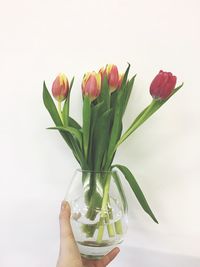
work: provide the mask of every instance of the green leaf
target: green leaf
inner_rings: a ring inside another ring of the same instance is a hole
[[[65,139],[65,138],[70,140],[71,148],[76,158],[80,164],[83,169],[85,169],[87,168],[87,164],[83,156],[82,147],[82,135],[80,131],[75,128],[71,127],[50,127],[46,129],[59,130]]]
[[[63,120],[63,122],[64,126],[68,126],[69,122],[69,111],[70,97],[71,89],[73,85],[74,79],[74,77],[73,77],[70,83],[68,96],[67,97],[64,103],[63,108],[62,114]]]
[[[122,184],[118,175],[117,172],[113,171],[115,172],[112,172],[112,177],[113,175],[114,180],[119,192],[121,199],[123,203],[124,209],[125,211],[128,210],[128,205],[125,194],[123,188]]]
[[[43,84],[43,101],[45,106],[54,122],[56,126],[63,126],[62,122],[56,107],[54,102],[46,86],[45,81]]]
[[[107,158],[107,162],[106,167],[109,167],[112,161],[114,153],[114,149],[118,140],[119,140],[121,134],[122,128],[122,107],[121,102],[123,98],[123,93],[121,90],[117,98],[115,111],[114,115],[114,119],[111,131],[110,139],[109,144]]]
[[[94,144],[92,154],[93,152],[94,158],[94,169],[95,171],[99,171],[99,170],[104,167],[102,166],[103,158],[104,154],[107,150],[109,139],[110,120],[112,113],[112,109],[108,110],[101,115],[98,120],[98,123],[96,123],[94,131],[93,144]]]
[[[125,94],[123,108],[122,114],[124,115],[129,99],[131,94],[135,79],[136,75],[134,75],[131,79],[131,80],[127,82],[127,84],[125,88]]]
[[[69,133],[75,137],[78,141],[81,149],[82,147],[82,135],[80,131],[75,128],[71,127],[50,127],[46,129],[48,129],[57,130]]]
[[[74,81],[74,77],[73,77],[70,83],[69,90],[70,92],[73,85]]]
[[[103,110],[104,103],[103,101],[99,103],[93,106],[92,105],[91,118],[91,127],[94,127],[95,124],[97,124],[97,122],[100,116],[104,113]]]
[[[119,88],[119,91],[123,90],[123,89],[126,84],[129,72],[130,68],[130,64],[128,62],[128,66],[126,70],[122,81],[121,88]]]
[[[98,124],[98,121],[101,116],[104,109],[104,103],[102,102],[99,103],[91,106],[92,110],[91,109],[91,114],[90,131],[89,147],[88,154],[88,161],[91,170],[94,165],[93,162],[94,161],[93,152],[92,154],[94,142],[93,137],[95,125]]]
[[[120,165],[116,164],[118,165],[113,165],[112,168],[116,167],[117,168],[121,171],[129,184],[137,199],[143,209],[154,221],[154,222],[158,223],[157,219],[156,218],[150,208],[144,195],[137,182],[135,178],[128,168],[122,165]]]
[[[69,116],[69,126],[70,126],[77,129],[81,129],[81,127],[74,119]]]
[[[110,106],[110,107],[114,109],[116,105],[117,95],[118,97],[119,90],[115,90],[111,95],[110,103],[111,101]]]
[[[89,97],[85,96],[83,100],[83,143],[84,155],[87,161],[88,151],[89,144],[90,130],[90,126],[91,108],[91,99],[90,101]]]
[[[125,92],[126,83],[130,67],[130,64],[129,64],[126,70],[122,83],[121,87],[119,90],[115,104],[114,111],[114,117],[111,132],[110,139],[107,156],[106,168],[109,168],[110,164],[111,165],[115,152],[115,147],[121,135],[122,129],[122,121],[123,111],[123,107]]]
[[[102,86],[101,89],[101,93],[99,97],[98,98],[98,102],[102,102],[104,103],[104,107],[103,112],[109,109],[110,107],[110,93],[108,84],[108,80],[106,76],[105,76],[103,80]]]
[[[135,124],[143,115],[147,110],[149,108],[149,104],[136,118],[134,121]]]
[[[127,82],[128,75],[130,68],[130,64],[128,64],[128,66],[124,75],[124,77],[122,81],[121,87],[113,92],[111,95],[111,105],[110,105],[113,110],[114,110],[119,107],[118,105],[117,98],[118,100],[118,95],[122,95],[122,99],[120,105],[121,107],[123,102],[124,104],[126,97],[126,92],[127,86],[129,82]],[[114,112],[115,114],[115,111]]]

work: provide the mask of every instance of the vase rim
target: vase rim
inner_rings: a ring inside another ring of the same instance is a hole
[[[109,171],[110,170],[106,171],[100,171],[88,170],[90,169],[86,170],[84,168],[84,170],[80,168],[77,168],[76,171],[83,173],[112,173],[117,171],[115,170],[111,170]]]

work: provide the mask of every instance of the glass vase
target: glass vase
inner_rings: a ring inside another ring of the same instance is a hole
[[[105,255],[115,247],[122,242],[127,229],[127,211],[128,207],[124,191],[122,186],[121,179],[117,171],[96,172],[87,170],[76,170],[72,179],[71,184],[66,195],[66,200],[70,203],[71,209],[71,223],[76,242],[77,242],[81,255],[86,258],[99,259]]]

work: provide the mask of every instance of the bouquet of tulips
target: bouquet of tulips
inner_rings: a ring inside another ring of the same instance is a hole
[[[55,126],[47,129],[54,129],[58,130],[71,150],[82,170],[88,170],[96,172],[106,171],[110,171],[115,167],[119,169],[123,174],[144,211],[156,222],[158,222],[150,208],[143,193],[130,170],[126,167],[118,164],[113,165],[113,159],[118,148],[130,135],[148,119],[180,89],[183,84],[175,88],[177,78],[169,72],[160,71],[153,80],[150,86],[150,92],[152,99],[150,103],[133,121],[128,129],[123,130],[123,118],[128,103],[135,79],[136,75],[128,79],[128,77],[130,67],[129,63],[125,73],[119,74],[117,66],[113,65],[107,65],[98,72],[89,72],[84,75],[82,83],[82,95],[83,99],[82,120],[81,125],[70,116],[70,94],[72,89],[74,78],[69,82],[66,76],[63,74],[58,75],[52,85],[52,94],[57,102],[57,108],[44,82],[43,89],[43,98],[44,104],[53,119]],[[92,207],[97,206],[105,208],[108,203],[108,197],[109,179],[105,179],[101,182],[104,189],[103,196],[100,200],[91,194],[85,196],[87,202]],[[96,215],[89,212],[88,216],[91,220]],[[90,187],[95,186],[91,182]],[[120,231],[120,225],[117,230]]]

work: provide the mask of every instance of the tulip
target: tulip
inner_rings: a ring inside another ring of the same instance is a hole
[[[99,72],[101,75],[102,81],[104,78],[106,74],[108,78],[108,83],[110,90],[111,93],[115,91],[119,86],[119,76],[118,69],[116,65],[108,64],[107,64],[105,69],[103,68],[101,68]]]
[[[68,80],[65,74],[59,74],[54,81],[52,87],[52,93],[55,99],[59,102],[60,102],[67,98],[69,91],[69,85]]]
[[[82,83],[82,91],[84,96],[88,96],[92,102],[94,100],[100,95],[101,87],[101,77],[100,73],[97,73],[93,71],[94,72],[89,72],[84,75]]]
[[[174,89],[176,84],[176,80],[177,80],[176,76],[173,76],[171,72],[165,72],[161,70],[153,80],[150,86],[150,93],[154,99],[159,99],[163,100],[169,97]]]

